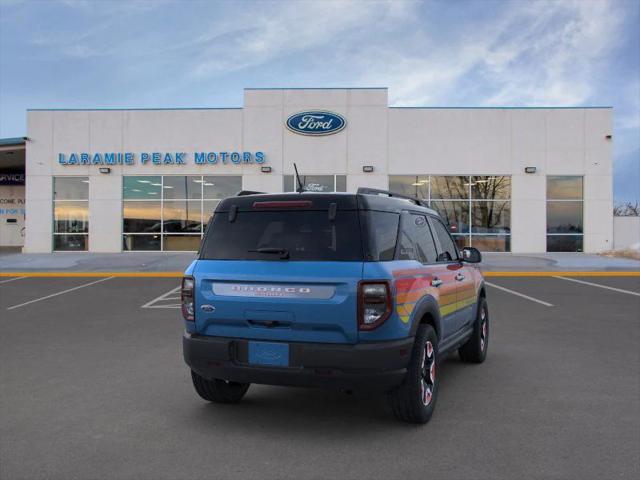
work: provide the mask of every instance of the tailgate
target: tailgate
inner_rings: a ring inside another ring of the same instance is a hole
[[[195,292],[195,319],[197,332],[204,335],[267,340],[327,343],[355,343],[357,339],[357,286],[362,277],[363,262],[294,261],[284,262],[249,260],[199,260],[194,273],[196,279]]]

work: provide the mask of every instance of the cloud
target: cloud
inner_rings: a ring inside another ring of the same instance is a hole
[[[391,101],[398,106],[461,101],[466,99],[465,91],[469,91],[477,103],[490,106],[507,105],[543,105],[556,106],[579,105],[589,100],[594,93],[596,68],[618,41],[617,31],[624,18],[624,11],[609,1],[566,1],[562,2],[508,2],[495,18],[475,24],[469,17],[446,37],[441,39],[437,48],[431,48],[431,40],[426,34],[417,40],[425,45],[422,50],[410,55],[405,42],[397,42],[382,49],[370,48],[358,62],[364,72],[360,77],[366,82],[382,80],[390,86]],[[480,90],[483,97],[477,98]]]
[[[241,26],[233,30],[217,25],[199,39],[204,48],[198,59],[192,74],[196,78],[211,77],[260,65],[282,58],[295,53],[303,55],[323,46],[330,46],[334,49],[365,25],[369,25],[384,21],[394,21],[405,16],[412,4],[389,1],[326,1],[315,2],[258,3],[248,12],[244,10],[238,13],[236,24]]]

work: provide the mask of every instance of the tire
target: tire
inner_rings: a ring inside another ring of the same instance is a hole
[[[433,328],[428,325],[421,325],[418,329],[415,339],[411,358],[407,374],[401,386],[388,394],[390,405],[396,418],[405,422],[424,424],[429,421],[434,411],[437,398],[439,381],[436,373],[438,369],[438,338]]]
[[[230,382],[219,379],[208,380],[202,377],[193,371],[191,371],[191,375],[194,387],[199,396],[205,400],[217,403],[228,403],[226,404],[238,403],[243,397],[251,384],[245,383]]]
[[[469,339],[458,351],[462,361],[469,363],[481,363],[485,361],[487,354],[489,342],[490,327],[489,322],[489,315],[487,303],[485,298],[480,298],[472,335]]]

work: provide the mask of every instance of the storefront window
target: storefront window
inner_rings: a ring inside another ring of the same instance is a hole
[[[507,176],[473,176],[471,179],[471,198],[478,200],[495,200],[500,199],[509,200],[511,196],[511,177]]]
[[[547,176],[547,199],[554,200],[582,200],[583,196],[583,178],[580,176]]]
[[[569,251],[578,252],[583,250],[583,178],[579,176],[547,176],[547,251],[552,252],[560,251],[565,252]]]
[[[242,190],[242,180],[240,176],[235,177],[211,176],[203,176],[203,199],[209,199],[220,200],[235,195]]]
[[[88,203],[89,193],[89,177],[53,177],[53,249],[57,251],[84,251],[88,249],[89,218],[89,207]]]
[[[431,201],[431,207],[439,213],[444,223],[452,234],[469,234],[469,206],[468,201]]]
[[[208,176],[192,175],[190,176],[125,176],[123,183],[123,250],[194,251],[198,249],[205,228],[220,200],[234,195],[241,190],[242,180],[240,176]]]
[[[123,250],[128,251],[157,251],[161,250],[161,235],[129,235],[125,234],[123,237]]]
[[[346,175],[301,175],[300,177],[304,190],[310,192],[346,192]],[[283,180],[283,192],[294,192],[297,188],[296,180],[294,175],[284,175]]]
[[[161,232],[161,201],[124,201],[123,206],[123,232],[128,233],[138,233]]]
[[[163,195],[164,199],[202,199],[202,185],[203,181],[201,177],[187,176],[165,176],[163,179]]]
[[[431,191],[430,198],[433,199],[468,199],[470,194],[469,190],[470,184],[469,176],[430,176]]]
[[[510,221],[511,213],[510,202],[506,201],[471,201],[471,208],[472,225],[471,234],[487,234],[491,233],[500,234],[506,234],[510,233]]]
[[[427,200],[432,208],[438,212],[460,248],[467,246],[473,246],[485,251],[510,251],[511,187],[511,177],[495,175],[477,176],[423,176],[393,175],[389,178],[389,189],[394,192]]]
[[[163,203],[162,220],[163,218],[163,233],[195,233],[200,234],[202,229],[202,205],[200,201],[178,200],[169,200],[165,199]]]
[[[123,198],[126,200],[132,199],[151,200],[159,200],[161,196],[161,176],[125,176],[123,179]]]
[[[429,183],[430,181],[429,176],[412,176],[398,175],[389,177],[389,190],[393,192],[421,199],[429,199]]]

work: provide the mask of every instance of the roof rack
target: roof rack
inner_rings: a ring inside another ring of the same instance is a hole
[[[241,190],[235,195],[238,196],[243,196],[261,194],[265,194],[266,192],[253,191],[249,190]]]
[[[387,197],[397,198],[401,199],[408,200],[420,206],[430,208],[428,203],[415,197],[413,197],[385,190],[376,189],[365,187],[359,187],[356,194],[382,195],[389,196]]]

